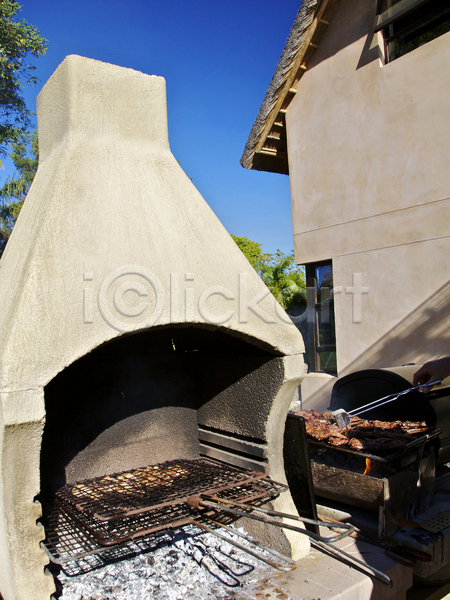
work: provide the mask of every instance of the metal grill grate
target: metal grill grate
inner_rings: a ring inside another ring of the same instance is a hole
[[[47,536],[42,545],[52,562],[62,566],[67,576],[75,576],[118,560],[128,559],[139,553],[153,551],[162,543],[168,543],[174,534],[169,531],[134,540],[108,547],[101,545],[98,540],[63,511],[59,505],[54,502],[54,498],[41,495],[40,500],[42,504],[44,517],[42,519]]]
[[[431,533],[437,533],[450,526],[450,511],[444,511],[439,514],[435,516],[428,519],[420,524],[420,527]]]
[[[217,494],[224,489],[253,483],[267,477],[262,473],[245,472],[204,459],[195,460],[178,460],[150,466],[67,485],[56,492],[56,498],[65,505],[84,513],[106,521],[173,506],[177,503],[184,502],[189,495],[202,493]]]
[[[410,464],[416,461],[418,455],[421,455],[426,444],[433,442],[437,444],[441,429],[428,434],[417,436],[401,450],[393,451],[383,451],[381,450],[374,454],[344,446],[334,446],[326,442],[322,442],[312,439],[308,439],[308,443],[311,449],[320,454],[323,458],[328,454],[332,462],[334,461],[343,463],[347,460],[350,467],[352,459],[355,463],[360,459],[368,459],[376,463],[389,465],[397,469],[404,469]]]
[[[223,499],[253,504],[257,507],[278,495],[288,487],[270,480],[264,474],[244,471],[205,459],[191,461],[179,460],[64,486],[50,499],[42,499],[47,538],[45,545],[52,554],[64,552],[69,556],[76,554],[95,552],[98,545],[107,546],[122,544],[130,540],[188,524],[195,520],[201,520],[204,512],[188,504],[187,499],[191,496],[200,494],[208,496],[213,495]],[[222,514],[214,518],[228,523],[232,518]],[[77,530],[73,522],[82,527],[82,531]]]

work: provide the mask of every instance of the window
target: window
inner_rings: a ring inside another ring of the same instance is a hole
[[[337,374],[335,326],[333,287],[333,274],[331,261],[317,263],[305,264],[307,291],[307,310],[300,324],[300,329],[304,339],[306,352],[305,360],[311,372],[324,372],[333,375]]]
[[[383,31],[385,46],[385,63],[391,62],[396,59],[426,43],[450,31],[450,5],[448,0],[380,0],[378,13],[374,31]]]

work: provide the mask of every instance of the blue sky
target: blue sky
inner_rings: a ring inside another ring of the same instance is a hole
[[[35,26],[48,41],[48,53],[36,62],[39,85],[26,90],[25,96],[28,107],[35,111],[36,97],[43,85],[67,55],[76,54],[165,77],[167,86],[169,140],[173,154],[229,232],[248,237],[262,244],[264,251],[272,253],[279,249],[288,254],[293,248],[289,178],[284,175],[244,170],[239,163],[249,133],[264,97],[302,0],[289,0],[279,3],[269,0],[229,0],[225,2],[202,2],[179,0],[18,0],[23,8],[20,16]]]

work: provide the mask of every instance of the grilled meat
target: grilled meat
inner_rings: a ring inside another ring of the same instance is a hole
[[[334,420],[331,412],[320,413],[313,410],[307,411],[298,411],[294,414],[304,417],[307,435],[311,438],[321,442],[325,442],[333,446],[347,446],[355,450],[377,452],[401,450],[419,434],[423,435],[433,430],[424,422],[395,421],[391,422],[377,420],[373,421],[364,420],[358,417],[352,417],[350,426],[340,430]]]

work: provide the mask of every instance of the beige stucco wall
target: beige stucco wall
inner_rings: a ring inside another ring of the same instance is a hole
[[[296,262],[303,264],[332,258],[334,271],[337,346],[339,375],[362,368],[423,361],[450,352],[449,275],[450,172],[448,166],[450,151],[450,32],[387,65],[381,64],[379,37],[372,35],[376,1],[341,0],[325,36],[300,84],[287,113],[288,141]],[[369,288],[361,297],[361,319],[352,308],[355,297],[348,289],[353,286],[353,273],[360,273],[361,286]]]

